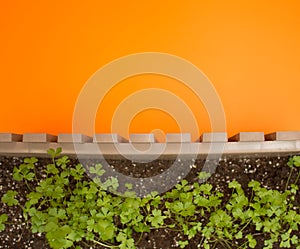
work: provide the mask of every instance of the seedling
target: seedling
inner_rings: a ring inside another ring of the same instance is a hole
[[[179,247],[184,248],[188,247],[190,239],[198,239],[198,248],[215,248],[218,244],[225,248],[253,248],[257,247],[256,234],[265,234],[264,248],[274,248],[274,243],[279,243],[281,248],[295,248],[300,249],[300,243],[297,233],[300,223],[300,211],[295,200],[299,192],[298,182],[300,174],[300,156],[295,156],[290,159],[288,164],[291,168],[285,191],[267,189],[263,187],[256,181],[250,181],[248,185],[252,192],[251,196],[246,195],[239,181],[231,181],[227,187],[232,190],[232,194],[224,202],[223,193],[214,189],[213,185],[203,182],[211,176],[208,172],[200,172],[198,176],[198,182],[190,183],[184,179],[167,193],[160,195],[154,192],[143,198],[138,198],[132,190],[132,184],[126,183],[124,187],[128,190],[126,195],[122,197],[111,193],[117,193],[119,186],[118,178],[109,177],[102,183],[100,177],[106,174],[100,163],[87,168],[95,180],[87,180],[83,164],[72,165],[68,156],[61,156],[61,148],[55,149],[49,149],[48,153],[51,157],[51,163],[45,166],[43,173],[46,177],[36,176],[36,165],[39,161],[35,158],[26,158],[22,164],[13,168],[13,180],[18,181],[24,181],[29,191],[25,204],[21,205],[20,196],[16,190],[8,190],[1,198],[2,203],[9,207],[20,206],[23,211],[23,216],[33,233],[44,233],[51,248],[56,249],[74,248],[79,249],[79,242],[101,245],[108,248],[135,249],[139,241],[134,241],[132,234],[137,233],[142,234],[153,229],[169,229],[178,231],[183,239],[177,241]],[[0,232],[4,230],[10,219],[8,214],[0,214]],[[296,178],[292,178],[293,173],[298,170]]]

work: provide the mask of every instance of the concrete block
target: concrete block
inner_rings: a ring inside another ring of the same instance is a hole
[[[275,141],[273,140],[282,141],[291,141],[300,140],[300,131],[280,131],[276,132],[268,134],[265,135],[265,140],[270,141]]]
[[[21,134],[9,133],[0,133],[0,142],[21,142],[23,137]]]
[[[211,132],[207,133],[203,133],[200,138],[200,142],[226,142],[228,141],[228,137],[226,132]]]
[[[79,134],[80,133],[76,134],[59,134],[58,137],[58,142],[61,143],[89,143],[93,141],[92,137],[83,134]]]
[[[24,133],[23,138],[23,142],[57,142],[57,136],[45,133]]]
[[[167,133],[166,136],[166,143],[190,143],[191,141],[191,134],[189,133]]]
[[[229,138],[229,141],[232,142],[257,142],[264,141],[264,132],[241,132]]]
[[[100,134],[94,134],[93,138],[93,142],[96,143],[124,143],[129,141],[127,140],[121,136],[115,133],[102,133]]]
[[[147,134],[141,133],[134,133],[136,134],[131,134],[129,135],[129,139],[130,143],[153,143],[157,142],[157,140],[154,135],[155,134],[149,133],[145,133]]]

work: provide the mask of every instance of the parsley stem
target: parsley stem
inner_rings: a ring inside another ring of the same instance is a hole
[[[93,241],[95,243],[108,248],[118,248],[119,246],[108,245],[103,243],[96,240],[90,240]]]
[[[285,190],[287,190],[290,180],[293,170],[293,167],[291,167],[291,169],[286,183]]]

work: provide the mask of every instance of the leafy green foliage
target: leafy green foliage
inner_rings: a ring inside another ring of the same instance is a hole
[[[180,248],[184,248],[190,243],[186,240],[184,241],[178,241],[178,244]]]
[[[8,219],[8,215],[6,214],[1,214],[0,217],[0,232],[4,231],[5,229],[5,223]]]
[[[288,166],[293,167],[300,167],[300,156],[294,156],[290,158],[288,164]]]
[[[18,193],[16,192],[18,191],[8,190],[3,196],[1,199],[1,201],[9,206],[13,206],[19,204],[19,201],[16,199],[15,198]]]
[[[102,169],[102,165],[101,164],[97,164],[93,167],[91,167],[90,166],[89,171],[91,174],[96,174],[97,176],[101,176],[106,172],[104,171],[106,170]]]
[[[165,220],[166,216],[162,215],[162,211],[160,210],[155,209],[152,211],[152,215],[148,217],[149,222],[150,222],[152,227],[156,228],[160,228],[160,226],[164,225],[164,218]]]
[[[23,165],[22,163],[19,168],[15,167],[14,166],[13,175],[14,180],[19,181],[25,180],[26,181],[31,181],[34,179],[35,175],[35,173],[30,171],[33,169],[34,169],[35,165],[34,165],[37,161],[37,159],[33,157],[29,158],[26,158],[25,157]]]
[[[197,236],[200,238],[198,248],[215,248],[217,244],[225,248],[237,248],[233,241],[241,242],[238,248],[254,248],[258,245],[254,234],[246,234],[249,230],[265,234],[264,248],[274,248],[274,243],[278,243],[283,248],[295,248],[300,249],[299,237],[294,232],[299,230],[300,220],[300,208],[295,205],[296,196],[299,192],[298,182],[300,173],[296,176],[296,180],[291,181],[293,172],[300,166],[300,156],[291,157],[288,164],[291,169],[285,192],[263,188],[258,181],[250,181],[248,185],[252,196],[246,195],[240,183],[236,181],[229,182],[228,187],[233,193],[224,200],[222,192],[218,191],[209,183],[203,183],[211,174],[202,171],[198,175],[198,182],[190,183],[186,180],[182,180],[170,191],[160,196],[154,192],[143,198],[137,198],[132,190],[132,184],[127,183],[123,186],[128,190],[123,197],[108,192],[117,193],[119,186],[118,179],[113,177],[106,178],[104,182],[99,178],[106,173],[100,163],[86,169],[94,176],[94,181],[85,179],[85,169],[82,164],[71,165],[68,156],[61,156],[61,148],[47,150],[52,160],[50,164],[46,165],[43,173],[47,176],[37,179],[35,166],[39,160],[35,158],[26,158],[20,166],[13,169],[13,178],[17,181],[24,181],[29,188],[24,205],[22,204],[24,218],[31,227],[32,233],[45,233],[47,239],[50,246],[55,249],[73,248],[79,249],[78,242],[83,240],[109,248],[134,249],[136,245],[132,235],[138,233],[150,232],[151,229],[173,229],[182,233],[181,240],[177,241],[180,248],[185,248],[189,245],[189,241]],[[19,194],[14,190],[9,190],[2,196],[1,201],[8,206],[21,205],[17,198]],[[0,214],[0,232],[4,230],[8,219],[8,214]]]
[[[60,155],[62,151],[62,150],[60,147],[55,150],[52,148],[48,149],[47,152],[52,158],[53,159],[60,156]]]

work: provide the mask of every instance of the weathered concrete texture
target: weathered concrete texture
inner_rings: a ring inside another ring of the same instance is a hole
[[[241,132],[229,138],[228,140],[232,142],[251,142],[263,141],[265,140],[264,133],[265,132]]]

